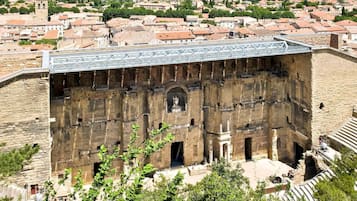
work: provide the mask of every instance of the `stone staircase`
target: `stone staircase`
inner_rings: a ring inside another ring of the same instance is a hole
[[[328,136],[330,139],[331,140],[348,148],[357,153],[357,117],[351,117],[341,128],[331,135]]]
[[[303,199],[303,198],[307,201],[316,201],[313,196],[315,188],[315,186],[319,181],[324,180],[330,179],[334,176],[333,172],[329,169],[326,170],[321,172],[313,178],[304,182],[302,184],[294,186],[287,192],[280,196],[281,201],[298,201]]]

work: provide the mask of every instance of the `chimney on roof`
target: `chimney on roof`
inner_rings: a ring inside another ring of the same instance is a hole
[[[334,33],[331,33],[330,38],[330,47],[337,49],[341,49],[342,41],[342,35]]]

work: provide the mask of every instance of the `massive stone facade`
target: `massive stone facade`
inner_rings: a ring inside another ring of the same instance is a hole
[[[312,123],[313,143],[318,145],[318,137],[321,135],[328,135],[335,131],[339,128],[350,118],[352,109],[354,105],[357,105],[357,58],[336,51],[331,49],[322,49],[318,50],[315,50],[312,59]]]
[[[90,182],[100,163],[97,155],[100,145],[105,145],[111,150],[119,146],[122,151],[126,150],[131,131],[131,125],[137,123],[140,127],[139,133],[141,141],[148,137],[148,132],[152,129],[161,127],[163,122],[170,124],[175,140],[149,159],[158,168],[167,168],[178,165],[188,166],[224,157],[228,160],[247,160],[265,157],[294,164],[319,136],[337,129],[350,113],[352,105],[356,103],[356,59],[333,50],[313,50],[312,53],[297,54],[171,65],[113,69],[93,71],[50,74],[48,79],[48,73],[17,74],[11,79],[2,75],[11,75],[26,67],[37,67],[41,65],[41,55],[37,53],[32,54],[18,62],[9,55],[1,57],[0,72],[0,140],[7,143],[9,148],[18,147],[26,143],[40,145],[41,150],[23,172],[15,177],[16,182],[29,188],[49,178],[52,171],[52,178],[61,177],[65,168],[72,168],[74,173],[79,169],[83,170],[85,182]],[[123,169],[123,164],[116,160],[114,166],[119,170]]]
[[[41,74],[30,74],[17,77],[17,78],[0,83],[0,142],[7,144],[0,151],[5,151],[22,147],[27,144],[40,147],[40,151],[34,155],[29,164],[24,166],[23,171],[8,179],[22,187],[27,188],[29,192],[35,193],[37,189],[43,185],[46,180],[50,179],[51,171],[50,161],[51,147],[49,120],[50,105],[49,104],[49,90],[48,73]]]
[[[150,160],[157,168],[166,168],[177,165],[192,165],[224,157],[229,160],[247,160],[263,157],[272,157],[273,150],[278,150],[276,159],[293,162],[296,154],[295,146],[299,146],[298,157],[311,143],[310,125],[311,121],[311,92],[310,88],[311,70],[310,54],[255,58],[161,66],[72,73],[51,75],[51,117],[56,120],[51,125],[53,139],[52,154],[52,167],[54,174],[61,174],[65,168],[83,169],[86,182],[92,180],[99,162],[97,155],[99,146],[103,144],[111,148],[118,146],[125,151],[131,131],[131,125],[137,123],[140,127],[141,140],[144,140],[151,129],[158,128],[165,122],[171,125],[171,131],[175,136],[174,142],[168,145],[160,152],[153,155]],[[273,143],[278,147],[272,147],[272,134],[277,142]],[[122,168],[118,162],[117,167]]]

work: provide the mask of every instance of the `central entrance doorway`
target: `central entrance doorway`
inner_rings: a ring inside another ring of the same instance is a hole
[[[171,144],[171,167],[179,166],[184,165],[184,157],[183,142],[175,142]]]
[[[252,160],[252,138],[245,138],[245,158],[247,161]]]
[[[298,164],[300,159],[302,159],[303,154],[304,150],[298,143],[294,142],[294,148],[295,156],[294,158],[295,160],[293,165],[295,169],[296,168]]]

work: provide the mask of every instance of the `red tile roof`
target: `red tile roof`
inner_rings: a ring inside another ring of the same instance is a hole
[[[317,18],[321,20],[333,21],[335,17],[332,15],[323,11],[314,11],[310,13],[311,17],[313,18]]]
[[[46,39],[58,39],[58,30],[51,30],[49,31],[45,34],[43,38]]]
[[[6,25],[25,25],[26,23],[26,21],[24,20],[18,20],[12,19],[14,20],[8,20],[6,23]]]
[[[156,33],[156,38],[160,40],[178,40],[189,39],[193,39],[195,38],[193,34],[189,31],[180,31],[182,32],[176,31],[178,32],[174,31],[176,32],[164,32]]]

